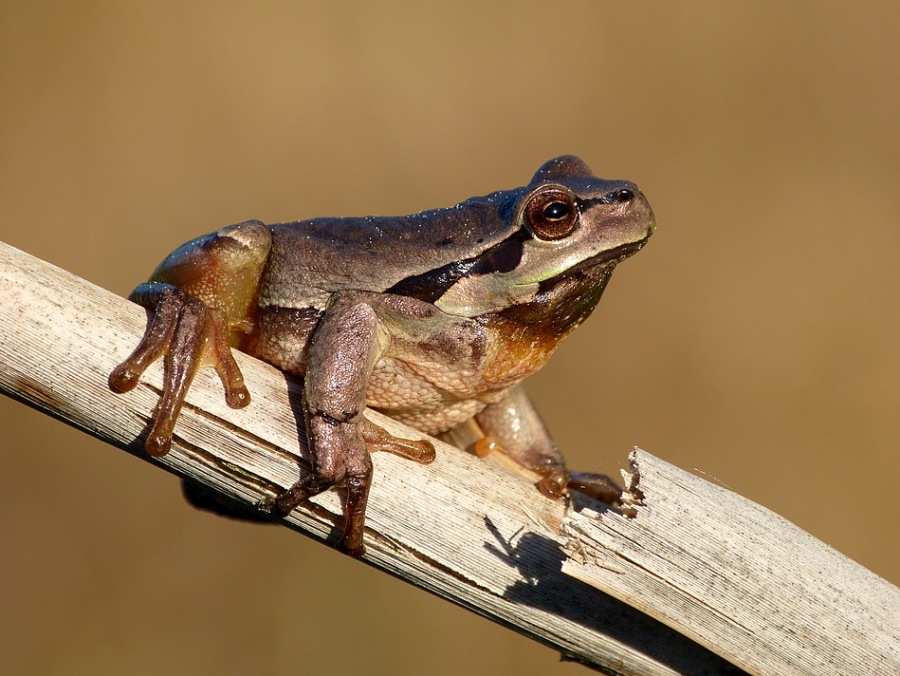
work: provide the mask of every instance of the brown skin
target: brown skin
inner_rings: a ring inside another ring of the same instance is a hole
[[[385,450],[425,464],[435,458],[432,444],[398,439],[361,417],[367,404],[427,433],[441,433],[473,417],[489,437],[487,443],[543,477],[537,486],[546,496],[561,497],[570,487],[614,503],[622,492],[606,475],[571,475],[519,382],[545,364],[561,340],[589,315],[598,302],[616,264],[642,247],[655,226],[647,200],[632,183],[598,180],[578,158],[562,157],[544,164],[528,186],[469,200],[455,207],[395,218],[323,219],[267,226],[252,220],[194,240],[174,252],[130,297],[154,313],[145,335],[133,354],[110,374],[110,387],[119,393],[132,389],[148,365],[161,356],[165,359],[164,393],[145,448],[156,458],[168,452],[176,419],[195,372],[203,366],[213,366],[221,377],[230,406],[247,406],[250,398],[230,351],[232,346],[305,378],[303,404],[311,463],[295,485],[261,508],[282,516],[321,491],[338,486],[345,496],[345,528],[339,547],[351,555],[362,556],[366,501],[372,478],[371,450]]]

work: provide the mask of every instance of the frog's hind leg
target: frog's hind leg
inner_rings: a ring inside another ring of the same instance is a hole
[[[499,402],[488,405],[475,419],[487,436],[476,444],[476,454],[483,455],[495,450],[504,454],[523,467],[536,473],[542,477],[537,484],[538,489],[545,495],[552,498],[560,498],[569,490],[574,490],[611,504],[619,504],[623,491],[610,477],[602,474],[580,473],[569,473],[562,456],[552,440],[539,415],[522,387],[516,385]]]
[[[210,308],[203,302],[186,294],[171,284],[151,282],[137,286],[130,299],[152,311],[153,315],[143,338],[130,356],[112,371],[108,380],[110,388],[115,392],[124,393],[134,388],[143,372],[160,356],[164,357],[163,391],[151,430],[145,442],[146,451],[153,457],[162,457],[170,448],[174,426],[183,405],[186,394],[197,371],[204,365],[212,365],[218,373],[224,385],[228,404],[233,407],[241,407],[249,403],[249,395],[227,341],[227,332],[219,312]]]
[[[231,353],[231,339],[252,330],[260,277],[270,249],[271,235],[267,227],[257,221],[248,221],[205,235],[185,244],[168,256],[152,275],[150,281],[137,287],[129,298],[151,311],[153,315],[143,338],[132,354],[110,374],[108,382],[113,392],[124,393],[134,388],[143,372],[158,358],[164,357],[163,390],[153,425],[145,444],[147,452],[154,457],[164,456],[170,448],[174,427],[188,390],[197,371],[204,366],[213,366],[224,384],[227,404],[236,408],[249,404],[249,395],[238,366]]]

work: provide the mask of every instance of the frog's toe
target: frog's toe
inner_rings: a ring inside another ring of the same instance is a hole
[[[537,483],[537,487],[543,495],[552,499],[559,499],[565,496],[569,477],[563,472],[559,472],[546,476]]]
[[[171,448],[172,436],[171,432],[156,432],[154,428],[145,441],[145,451],[152,457],[159,458],[167,454]]]
[[[228,390],[226,393],[226,403],[232,408],[242,408],[247,406],[250,402],[250,395],[248,389],[242,385],[236,389]]]
[[[611,478],[605,474],[583,473],[569,473],[567,481],[567,488],[613,505],[620,504],[623,493],[623,489]]]
[[[304,483],[305,482],[301,481],[274,497],[266,499],[260,503],[260,508],[273,516],[281,518],[286,517],[294,509],[308,500],[312,494]]]
[[[362,557],[365,553],[366,549],[364,542],[360,540],[359,542],[348,542],[346,538],[342,538],[337,545],[337,549],[341,552],[356,558]]]
[[[359,427],[367,448],[370,452],[385,451],[404,458],[424,464],[430,464],[435,458],[435,446],[428,440],[412,440],[396,437],[374,423],[365,418],[360,421]]]
[[[301,478],[291,487],[275,496],[262,500],[259,504],[259,509],[275,517],[282,518],[287,516],[294,509],[305,502],[311,497],[320,493],[330,487],[330,483],[326,485],[322,482],[316,481],[316,477],[306,469],[301,468]]]
[[[128,360],[115,368],[110,374],[108,378],[108,385],[111,390],[120,394],[131,391],[138,383],[141,372],[133,367]]]
[[[275,496],[264,499],[258,505],[259,510],[274,518],[285,518],[294,509],[307,501],[312,497],[336,485],[341,486],[346,493],[345,508],[345,522],[342,535],[337,544],[337,550],[355,557],[360,557],[366,552],[363,538],[366,501],[371,475],[347,477],[339,482],[335,482],[317,477],[303,469],[301,479],[290,488]]]

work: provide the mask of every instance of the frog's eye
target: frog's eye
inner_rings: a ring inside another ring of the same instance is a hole
[[[568,236],[574,229],[577,221],[578,213],[574,198],[570,193],[560,189],[549,189],[534,195],[527,204],[524,211],[526,224],[536,237],[545,240],[557,240]]]

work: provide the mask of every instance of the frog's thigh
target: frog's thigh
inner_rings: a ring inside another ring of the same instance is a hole
[[[546,477],[566,477],[567,473],[563,459],[530,399],[521,386],[517,386],[510,389],[504,397],[496,403],[490,404],[480,413],[475,416],[484,433],[497,443],[497,449],[524,467]]]

